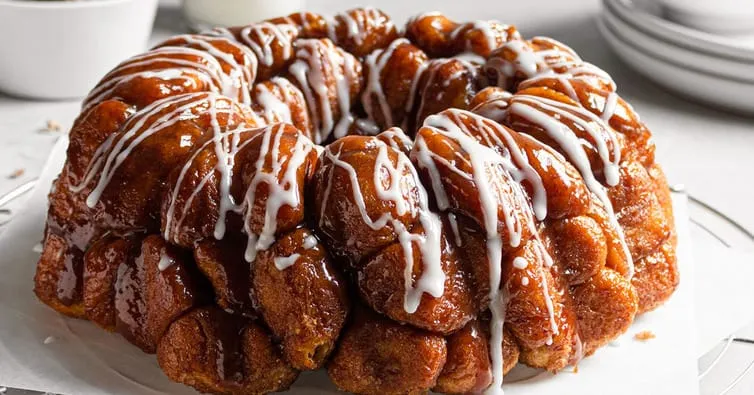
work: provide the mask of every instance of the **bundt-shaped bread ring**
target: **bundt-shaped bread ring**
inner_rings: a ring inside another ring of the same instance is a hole
[[[369,7],[351,9],[332,18],[305,12],[248,25],[174,37],[118,65],[94,87],[71,131],[66,163],[51,192],[43,249],[34,281],[37,298],[63,314],[91,321],[156,356],[166,376],[200,391],[221,394],[261,394],[287,389],[302,371],[324,368],[339,389],[360,394],[500,393],[505,375],[519,363],[555,372],[591,354],[626,331],[636,315],[654,309],[668,299],[678,284],[672,207],[665,177],[655,160],[651,134],[605,72],[583,60],[568,46],[543,36],[526,40],[511,26],[492,21],[457,23],[437,12],[411,18],[403,34],[383,11]]]

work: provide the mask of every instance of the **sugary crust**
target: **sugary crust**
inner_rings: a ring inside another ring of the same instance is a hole
[[[340,339],[338,348],[327,367],[329,376],[337,387],[344,391],[362,394],[423,394],[435,385],[447,358],[447,348],[445,339],[437,335],[387,320],[365,311],[357,311],[352,323],[346,328]]]
[[[284,354],[293,367],[304,370],[312,370],[323,366],[327,357],[335,347],[338,336],[345,322],[349,307],[344,280],[339,272],[335,270],[323,246],[316,241],[313,232],[302,228],[281,236],[269,250],[262,252],[254,264],[251,275],[253,279],[253,291],[258,302],[261,315],[275,337],[281,340]],[[292,264],[284,270],[279,269],[282,262],[287,260],[291,260]]]
[[[157,351],[157,360],[166,375],[176,381],[188,384],[200,391],[221,394],[263,394],[287,389],[298,376],[298,372],[286,363],[264,329],[253,323],[227,314],[215,308],[198,308],[181,317],[172,324],[159,343]]]

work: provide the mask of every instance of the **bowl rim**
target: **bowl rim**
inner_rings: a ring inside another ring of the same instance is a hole
[[[136,2],[141,0],[97,0],[75,1],[36,1],[28,0],[24,1],[12,0],[0,0],[0,8],[30,9],[47,10],[77,9],[105,8],[127,3]]]

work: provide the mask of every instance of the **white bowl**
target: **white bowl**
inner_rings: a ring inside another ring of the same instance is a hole
[[[209,29],[219,26],[233,26],[244,25],[298,12],[304,9],[305,0],[202,0],[184,0],[183,11],[186,18],[193,29],[200,31]]]
[[[157,7],[157,0],[96,0],[71,2],[65,1],[26,1],[0,0],[0,90],[13,95],[42,99],[82,98],[109,70],[128,57],[143,51],[147,45]]]
[[[638,48],[629,40],[610,28],[606,23],[603,15],[598,22],[599,29],[608,43],[620,58],[632,68],[646,77],[667,88],[684,96],[716,107],[750,115],[754,113],[754,86],[754,82],[746,82],[708,73],[700,70],[685,68],[681,63],[674,63],[649,54]]]

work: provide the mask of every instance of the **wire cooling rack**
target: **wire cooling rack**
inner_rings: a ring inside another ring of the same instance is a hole
[[[700,393],[703,395],[750,394],[754,392],[754,330],[754,324],[748,328],[734,333],[698,360],[699,371]],[[682,185],[671,186],[672,192],[684,194],[688,197],[689,205],[689,215],[692,226],[692,239],[697,241],[707,239],[712,242],[727,247],[745,251],[754,252],[754,234],[733,219],[706,203],[686,193]]]
[[[740,394],[749,394],[754,392],[754,357],[754,329],[750,329],[748,338],[744,333],[734,333],[705,355],[698,360],[700,389],[702,395],[723,395],[735,393]],[[754,252],[754,234],[731,218],[708,204],[686,193],[683,185],[675,185],[670,188],[675,193],[687,195],[689,202],[689,212],[694,240],[704,238],[727,247]],[[0,217],[0,231],[10,220],[12,213],[5,209],[6,205],[26,194],[33,189],[37,180],[31,180],[0,196]],[[0,385],[0,395],[38,395],[43,393],[4,387]],[[721,368],[724,365],[737,367],[733,371]],[[44,395],[53,395],[46,392]]]

